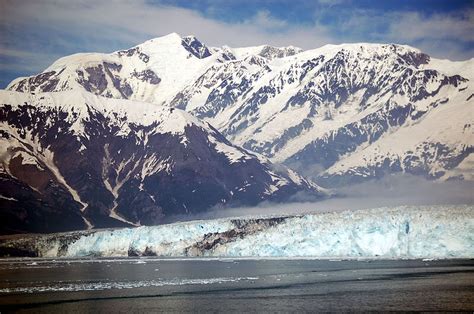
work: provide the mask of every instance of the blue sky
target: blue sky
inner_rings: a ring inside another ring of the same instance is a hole
[[[14,78],[40,72],[59,57],[78,52],[109,52],[130,47],[146,40],[173,32],[183,35],[193,34],[210,46],[246,46],[266,43],[276,45],[293,45],[308,49],[319,47],[329,43],[334,44],[346,42],[375,42],[408,44],[417,47],[435,57],[462,60],[474,57],[474,1],[448,0],[375,1],[363,0],[212,0],[114,0],[108,1],[86,0],[0,0],[0,88],[4,88]]]

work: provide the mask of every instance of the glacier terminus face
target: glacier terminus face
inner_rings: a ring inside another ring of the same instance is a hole
[[[52,257],[109,257],[132,256],[199,257],[300,257],[356,259],[361,258],[403,258],[407,259],[420,258],[474,258],[474,214],[473,207],[468,205],[444,206],[407,206],[288,216],[232,218],[176,223],[159,226],[75,232],[62,234],[25,236],[21,239],[4,240],[0,241],[0,251],[4,256],[15,250],[29,256]]]

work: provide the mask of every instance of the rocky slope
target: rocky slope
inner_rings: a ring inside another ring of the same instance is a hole
[[[262,201],[283,201],[298,193],[306,193],[317,199],[325,193],[317,186],[284,167],[275,167],[265,159],[233,145],[210,125],[179,109],[154,105],[137,101],[106,98],[84,91],[73,90],[60,92],[35,94],[0,90],[0,179],[1,233],[36,232],[49,232],[78,229],[157,224],[174,215],[191,214],[216,206],[239,205],[254,205]]]

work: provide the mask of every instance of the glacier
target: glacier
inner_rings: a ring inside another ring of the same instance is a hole
[[[94,230],[44,235],[30,235],[22,238],[2,239],[0,243],[0,252],[5,252],[9,249],[18,249],[23,252],[30,251],[30,256],[49,257],[111,257],[134,256],[192,257],[301,257],[353,259],[364,258],[408,259],[428,258],[432,259],[455,258],[474,258],[474,209],[472,205],[437,205],[435,206],[405,206],[343,211],[335,211],[298,215],[227,218],[183,222],[157,226],[145,226],[133,228]]]

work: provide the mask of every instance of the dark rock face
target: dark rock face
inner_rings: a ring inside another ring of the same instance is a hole
[[[157,75],[156,73],[151,70],[148,70],[150,69],[139,72],[134,72],[133,75],[143,81],[145,81],[149,83],[154,85],[158,85],[161,81],[161,80]]]
[[[406,53],[399,56],[409,65],[412,65],[416,67],[419,67],[420,65],[429,63],[430,59],[429,55],[423,53],[413,52],[409,52],[411,53]]]
[[[149,59],[149,56],[141,51],[139,47],[135,47],[127,50],[119,51],[118,54],[120,56],[124,56],[131,57],[137,55],[141,61],[142,60],[144,63],[148,63]]]
[[[60,73],[56,73],[56,71],[48,71],[50,72],[45,72],[35,76],[21,80],[12,89],[19,92],[28,92],[43,91],[47,92],[55,90],[59,81],[57,77]]]
[[[0,122],[15,131],[1,133],[10,157],[2,160],[3,170],[0,182],[2,213],[2,233],[35,232],[47,232],[83,229],[87,226],[84,218],[97,228],[127,226],[134,224],[150,225],[157,224],[170,216],[195,213],[217,206],[240,205],[254,205],[264,200],[283,201],[298,192],[306,192],[317,197],[322,196],[308,182],[296,183],[274,172],[271,167],[245,151],[232,145],[213,128],[204,129],[194,123],[186,126],[183,134],[164,133],[156,131],[163,122],[159,120],[147,126],[130,122],[126,116],[120,116],[113,112],[107,115],[91,106],[87,106],[87,114],[76,108],[67,110],[57,107],[43,107],[39,104],[24,104],[17,106],[5,104],[0,108]],[[244,158],[233,161],[215,145],[220,145],[240,152]],[[276,191],[268,192],[270,187],[277,183],[275,177],[283,180]],[[73,131],[79,124],[84,130],[78,133]],[[175,109],[167,109],[170,113],[166,119],[171,119]],[[49,121],[46,128],[37,121]]]
[[[296,48],[288,47],[281,48],[269,46],[264,46],[262,50],[260,51],[259,55],[265,58],[270,59],[281,58],[285,57],[292,56],[300,52],[301,52],[301,50]]]
[[[3,196],[0,200],[0,218],[2,222],[0,226],[0,234],[11,234],[27,232],[33,232],[37,233],[46,232],[59,232],[67,230],[79,230],[87,227],[81,216],[79,211],[80,205],[74,202],[70,194],[60,185],[55,183],[51,178],[44,182],[43,186],[35,188],[5,173],[0,173],[0,190]],[[25,180],[32,179],[37,175],[37,171],[30,171],[33,169],[18,169],[18,165],[11,165],[12,172]]]
[[[86,68],[85,71],[88,75],[87,78],[83,70],[77,70],[78,77],[78,81],[86,90],[90,92],[94,92],[100,95],[107,87],[107,82],[105,73],[103,65],[97,65],[99,66]]]
[[[184,37],[182,40],[182,46],[189,52],[196,57],[200,59],[206,58],[212,55],[211,54],[211,53],[207,47],[203,44],[196,38],[193,36],[187,36],[189,37]]]
[[[85,73],[81,70],[77,71],[78,78],[77,82],[83,86],[86,91],[91,92],[97,95],[102,95],[110,98],[111,96],[110,91],[106,91],[109,86],[107,78],[112,81],[114,88],[121,94],[121,98],[128,99],[133,94],[133,90],[125,79],[121,78],[120,73],[122,66],[114,63],[104,62],[94,67],[89,67],[85,69]]]
[[[217,247],[224,244],[235,241],[256,233],[267,230],[272,227],[285,222],[289,217],[275,217],[273,218],[265,218],[242,220],[237,219],[231,220],[232,224],[236,227],[232,229],[222,232],[211,233],[205,234],[202,240],[186,248],[185,251],[186,256],[204,256],[208,252],[212,252]]]

